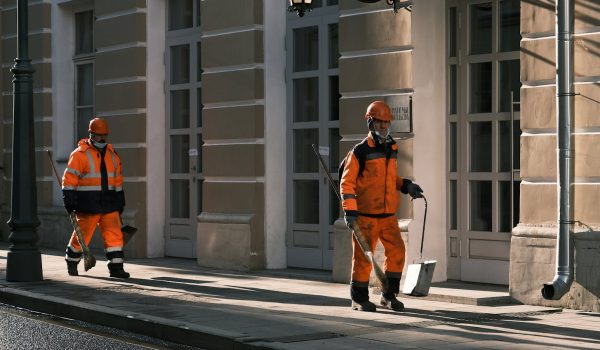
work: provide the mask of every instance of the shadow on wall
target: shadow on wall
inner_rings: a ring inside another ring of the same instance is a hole
[[[575,4],[575,17],[576,21],[580,21],[587,27],[595,27],[600,26],[600,3],[597,2],[597,0],[578,0]],[[550,11],[555,12],[555,0],[523,0],[521,1],[540,8],[543,8]]]
[[[581,294],[577,296],[586,304],[585,300],[596,300],[596,312],[600,311],[600,280],[598,277],[598,269],[600,266],[600,231],[595,231],[589,226],[581,222],[578,222],[586,231],[575,233],[574,248],[574,288],[577,284],[581,286]]]
[[[576,8],[575,15],[576,20],[583,22],[587,26],[596,27],[600,26],[600,3],[596,0],[580,0],[575,3]]]
[[[0,165],[0,217],[4,216],[2,215],[5,209],[4,194],[4,187],[8,180],[5,175],[5,169],[3,165]],[[3,233],[5,232],[4,226],[0,226],[0,241],[3,242],[8,241],[8,234]]]

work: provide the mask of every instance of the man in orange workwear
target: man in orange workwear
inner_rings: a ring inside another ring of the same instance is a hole
[[[399,207],[398,190],[415,198],[421,197],[422,188],[408,179],[397,176],[397,159],[398,146],[388,132],[392,118],[389,106],[382,101],[375,101],[368,106],[365,116],[370,132],[363,141],[355,145],[345,158],[340,184],[345,223],[351,229],[354,222],[358,224],[372,251],[374,252],[378,238],[382,242],[385,252],[384,270],[388,281],[388,291],[382,291],[380,305],[398,311],[404,310],[404,305],[396,298],[405,261],[405,246],[401,236],[396,213]],[[353,236],[353,249],[351,291],[352,308],[361,311],[375,311],[377,306],[369,301],[368,283],[372,267]]]
[[[120,158],[111,145],[106,142],[109,131],[107,122],[102,118],[93,118],[89,124],[89,138],[80,140],[77,147],[71,154],[63,176],[63,184],[62,188],[64,205],[68,213],[76,212],[77,222],[80,227],[84,237],[85,243],[89,245],[96,226],[100,227],[111,277],[127,278],[131,275],[123,270],[123,238],[120,217],[125,204],[124,193],[122,187],[122,170]],[[66,250],[66,259],[69,276],[78,276],[77,266],[82,256],[81,247],[74,231]]]

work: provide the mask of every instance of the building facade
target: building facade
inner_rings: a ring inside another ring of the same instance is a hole
[[[127,257],[178,257],[195,259],[203,266],[239,269],[271,269],[291,267],[330,270],[337,281],[349,279],[350,236],[340,219],[339,204],[311,147],[317,145],[336,181],[339,161],[367,133],[364,111],[371,100],[384,99],[399,115],[392,132],[400,147],[398,173],[422,185],[429,204],[423,257],[437,260],[434,278],[509,285],[512,297],[529,304],[558,305],[600,311],[600,281],[594,272],[600,264],[600,218],[593,205],[600,197],[597,152],[600,104],[600,8],[595,0],[575,0],[575,110],[573,135],[575,160],[574,211],[575,281],[570,292],[559,301],[545,301],[538,290],[554,276],[557,221],[555,1],[486,0],[417,0],[411,10],[394,11],[383,1],[371,5],[354,0],[319,0],[303,18],[287,12],[286,0],[33,0],[29,2],[29,42],[34,74],[35,143],[40,246],[63,249],[71,233],[46,150],[51,150],[61,172],[78,139],[86,136],[87,123],[92,116],[106,117],[111,127],[110,141],[123,160],[126,209],[122,218],[140,230],[126,248]],[[10,216],[12,125],[12,66],[16,51],[16,1],[1,1],[2,101],[2,222]],[[398,221],[408,245],[407,262],[418,258],[424,213],[423,202],[403,197]],[[1,234],[6,242],[10,231],[5,225]],[[98,236],[91,247],[102,247]]]

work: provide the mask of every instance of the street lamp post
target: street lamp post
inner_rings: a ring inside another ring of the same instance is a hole
[[[34,71],[28,56],[28,0],[17,0],[17,37],[18,55],[11,70],[13,74],[13,112],[12,183],[11,216],[8,222],[12,232],[9,236],[10,245],[7,257],[6,281],[39,281],[43,279],[42,273],[41,254],[37,247],[38,236],[36,230],[40,223],[37,214],[34,127],[33,118],[33,82],[32,78]]]

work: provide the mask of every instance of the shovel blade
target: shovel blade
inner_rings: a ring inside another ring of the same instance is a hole
[[[415,296],[426,296],[428,295],[436,263],[435,259],[421,263],[408,265],[407,272],[402,291],[405,294]]]
[[[123,225],[121,228],[122,233],[123,235],[124,245],[128,243],[131,239],[133,235],[137,232],[138,229],[135,227],[128,225]]]

